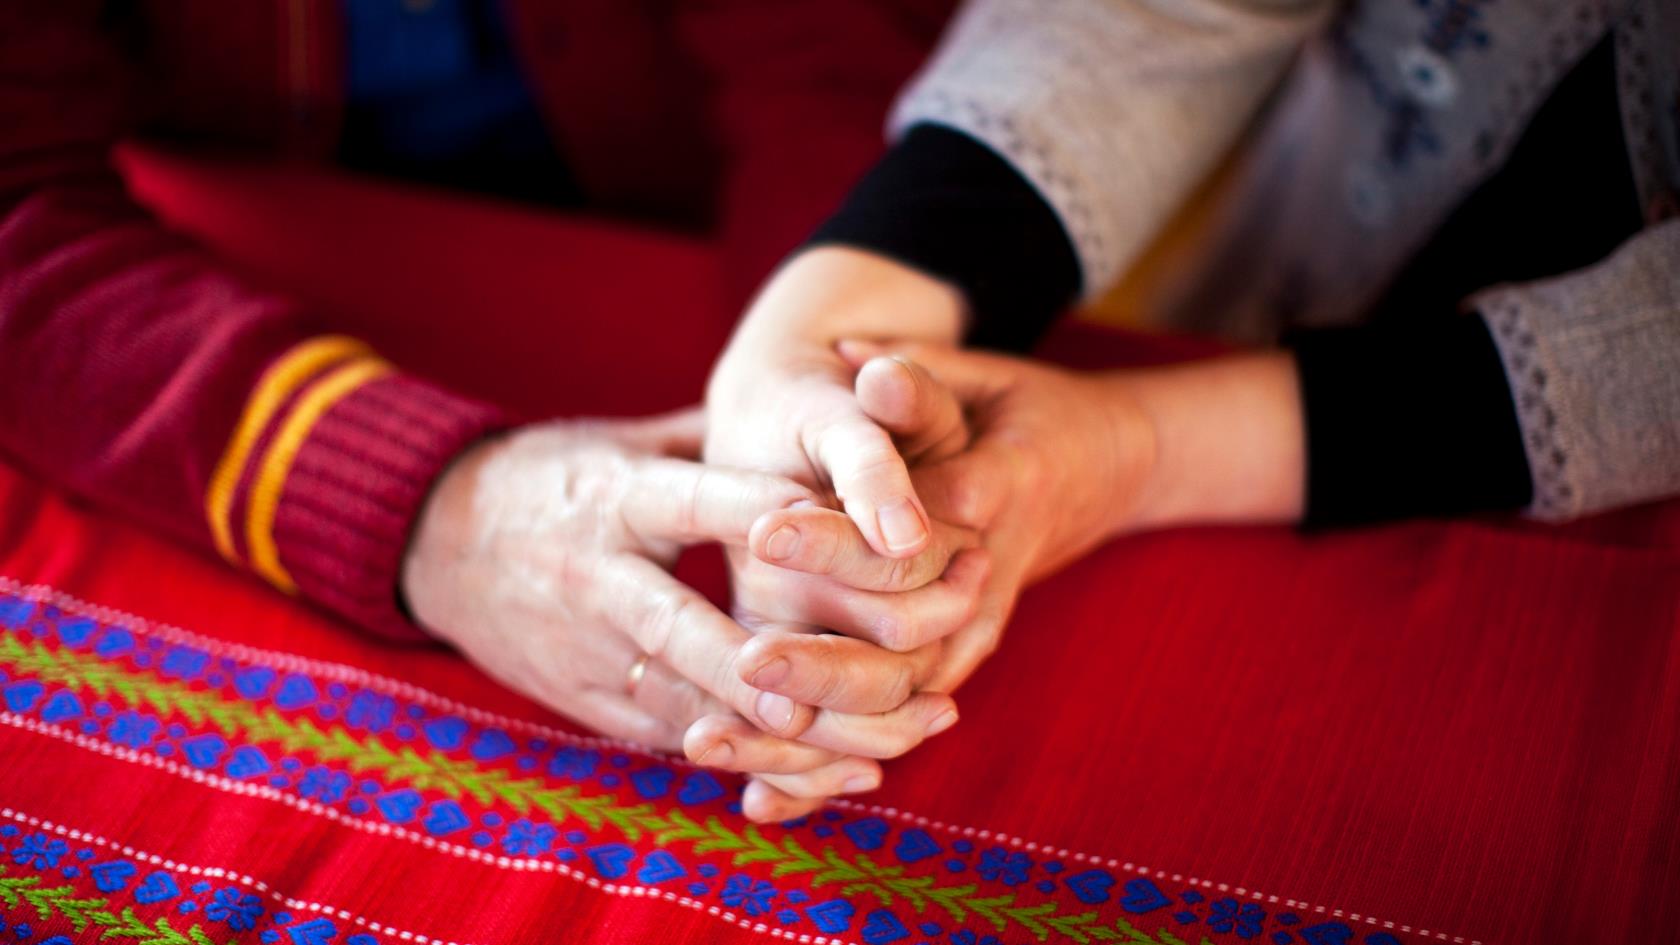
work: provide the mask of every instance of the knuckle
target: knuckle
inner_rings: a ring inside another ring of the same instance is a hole
[[[918,637],[922,631],[921,622],[917,616],[900,610],[887,612],[877,616],[874,622],[878,642],[883,647],[891,651],[901,653],[915,649],[918,644]]]
[[[958,523],[967,527],[978,527],[984,512],[985,488],[979,477],[971,473],[955,477],[947,487],[947,497],[952,514],[957,518]]]
[[[886,700],[894,707],[903,704],[910,697],[914,690],[914,669],[910,661],[898,661],[890,676],[885,693]]]
[[[710,701],[706,694],[684,679],[678,685],[673,701],[672,709],[676,716],[665,720],[676,726],[686,726],[701,718],[707,713]]]
[[[756,634],[742,644],[735,659],[736,675],[745,683],[750,684],[751,677],[759,670],[779,656],[788,656],[782,634],[772,632]]]
[[[832,575],[838,573],[848,560],[842,541],[838,540],[830,529],[822,528],[802,529],[802,552],[809,555],[808,562],[813,574]]]
[[[729,490],[733,499],[743,511],[768,510],[777,506],[788,491],[783,483],[771,476],[755,473],[750,473],[743,477],[736,477],[729,484],[733,487]],[[785,500],[791,502],[792,498]]]
[[[695,470],[678,497],[675,513],[677,520],[674,524],[680,531],[689,532],[695,530],[700,519],[701,509],[704,497],[710,490],[717,473],[714,468],[702,466]]]
[[[668,750],[676,745],[680,739],[680,730],[663,720],[650,716],[645,716],[629,721],[627,730],[621,733],[621,737],[631,739],[650,746]]]
[[[903,591],[915,589],[922,583],[919,579],[923,554],[915,557],[902,559],[890,559],[887,564],[884,576],[885,584],[884,591]]]
[[[761,488],[761,494],[767,509],[786,508],[800,502],[815,504],[819,503],[819,498],[813,490],[795,481],[774,476],[764,476]]]
[[[839,650],[842,638],[831,635],[783,634],[774,652],[790,661],[794,667],[794,675],[805,684],[801,687],[819,704],[824,704],[843,692],[845,687],[840,669],[844,664],[844,656]]]
[[[814,705],[827,707],[836,703],[846,694],[846,687],[843,678],[835,669],[831,660],[823,659],[818,662],[819,670],[809,684],[808,697]]]
[[[670,648],[671,642],[695,612],[697,601],[692,597],[666,592],[653,604],[653,612],[648,623],[645,651],[649,658],[661,658]]]
[[[889,435],[871,421],[860,420],[849,426],[847,435],[833,438],[829,441],[837,450],[844,452],[841,465],[859,475],[891,470],[902,466],[902,461]]]
[[[913,728],[909,719],[897,723],[885,729],[877,741],[880,751],[880,758],[895,758],[903,755],[921,743],[921,733]]]
[[[851,464],[853,475],[862,480],[881,480],[898,476],[903,469],[903,462],[897,451],[889,444],[883,445],[870,445],[860,449],[854,456]]]
[[[696,761],[705,755],[707,751],[726,738],[729,733],[729,725],[725,719],[714,716],[708,716],[700,719],[689,727],[683,737],[682,746],[685,755],[692,761]]]

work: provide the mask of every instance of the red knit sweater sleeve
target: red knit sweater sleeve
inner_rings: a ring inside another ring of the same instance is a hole
[[[502,422],[496,410],[402,373],[353,339],[323,334],[294,300],[246,285],[195,246],[167,232],[127,198],[108,156],[133,114],[123,58],[100,27],[101,2],[62,0],[53,4],[0,4],[0,409],[0,449],[5,459],[86,498],[207,548],[289,593],[302,595],[373,631],[404,638],[420,635],[396,603],[397,578],[410,527],[435,477],[459,451]]]

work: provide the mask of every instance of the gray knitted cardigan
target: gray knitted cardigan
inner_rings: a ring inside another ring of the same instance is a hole
[[[1649,225],[1609,258],[1589,268],[1530,283],[1486,287],[1464,302],[1486,318],[1510,380],[1535,486],[1532,515],[1555,520],[1680,493],[1680,179],[1680,0],[1368,0],[1343,7],[1324,0],[971,0],[894,111],[892,133],[925,121],[973,135],[1010,161],[1048,200],[1075,245],[1090,296],[1111,286],[1233,145],[1242,148],[1239,174],[1217,208],[1216,224],[1180,290],[1153,300],[1152,320],[1254,340],[1273,338],[1282,327],[1274,300],[1287,293],[1290,324],[1335,324],[1357,318],[1465,195],[1500,166],[1531,115],[1580,56],[1613,30],[1624,133]]]

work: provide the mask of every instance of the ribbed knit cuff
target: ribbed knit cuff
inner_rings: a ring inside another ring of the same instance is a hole
[[[1296,355],[1304,413],[1307,460],[1307,500],[1303,524],[1308,530],[1420,516],[1443,516],[1526,507],[1532,497],[1532,482],[1508,382],[1484,320],[1472,314],[1389,325],[1366,325],[1298,331],[1284,340]]]
[[[311,429],[288,474],[275,517],[274,536],[281,561],[303,596],[371,631],[396,639],[422,639],[426,634],[403,612],[398,595],[402,561],[412,529],[438,475],[470,444],[507,424],[507,419],[497,408],[453,394],[408,375],[388,375],[360,386],[332,406]]]
[[[964,293],[972,314],[967,341],[972,346],[1017,351],[1029,351],[1082,290],[1078,256],[1054,209],[1009,162],[976,139],[953,129],[926,124],[913,127],[851,191],[843,204],[813,235],[807,245],[840,244],[869,250],[953,284]]]

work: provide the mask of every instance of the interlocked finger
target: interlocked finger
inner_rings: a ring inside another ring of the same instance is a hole
[[[778,694],[759,692],[741,680],[736,665],[740,651],[752,635],[720,611],[703,596],[644,558],[625,554],[597,576],[599,600],[605,601],[611,623],[625,633],[640,649],[744,717],[782,737],[797,737],[811,723],[812,710]]]

